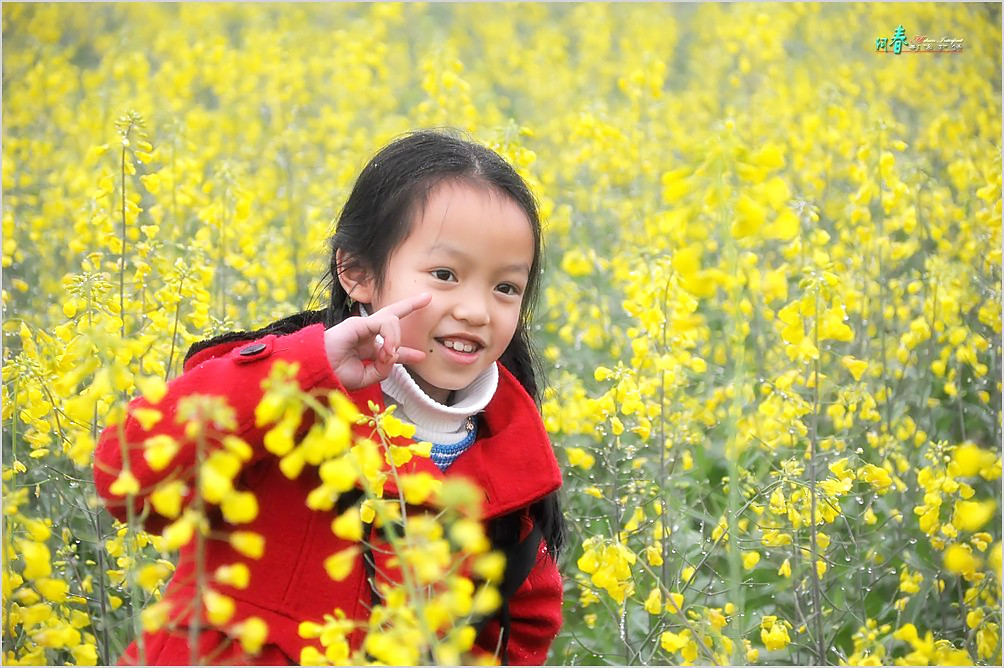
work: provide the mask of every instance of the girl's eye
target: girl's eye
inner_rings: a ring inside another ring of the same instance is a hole
[[[503,294],[507,295],[514,296],[519,294],[519,289],[516,285],[509,283],[504,283],[499,285],[496,289]]]
[[[451,270],[445,269],[436,269],[431,272],[434,277],[439,280],[446,281],[450,281],[455,280],[454,274]]]

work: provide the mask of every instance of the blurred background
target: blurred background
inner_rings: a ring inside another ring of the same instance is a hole
[[[158,597],[171,572],[170,555],[152,538],[116,525],[94,500],[90,469],[94,440],[111,414],[145,377],[176,377],[188,345],[222,331],[258,328],[289,313],[325,305],[326,238],[357,173],[373,153],[396,135],[418,127],[457,127],[510,159],[539,197],[545,228],[545,279],[533,330],[549,387],[542,411],[564,472],[571,542],[564,555],[565,625],[549,658],[553,664],[1001,664],[1001,17],[999,4],[627,4],[581,3],[83,4],[3,3],[3,571],[4,663],[111,663],[136,631],[139,610]]]

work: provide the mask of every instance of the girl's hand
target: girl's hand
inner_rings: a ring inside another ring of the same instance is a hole
[[[388,376],[395,363],[411,364],[422,361],[426,355],[424,351],[401,346],[400,320],[415,311],[428,305],[431,301],[431,295],[424,293],[418,296],[402,300],[389,305],[370,315],[363,317],[350,317],[326,330],[324,337],[327,356],[333,370],[346,389],[355,390],[383,380]],[[363,364],[364,360],[372,360],[373,364]]]

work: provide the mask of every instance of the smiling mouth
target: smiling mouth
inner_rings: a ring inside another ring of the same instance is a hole
[[[438,338],[437,341],[445,347],[458,353],[471,354],[480,350],[483,346],[477,343],[471,341],[453,338]]]

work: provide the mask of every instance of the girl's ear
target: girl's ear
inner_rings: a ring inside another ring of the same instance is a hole
[[[348,296],[357,302],[365,304],[371,304],[375,295],[375,282],[370,271],[359,264],[352,261],[351,256],[339,248],[336,252],[336,261],[339,281]]]

